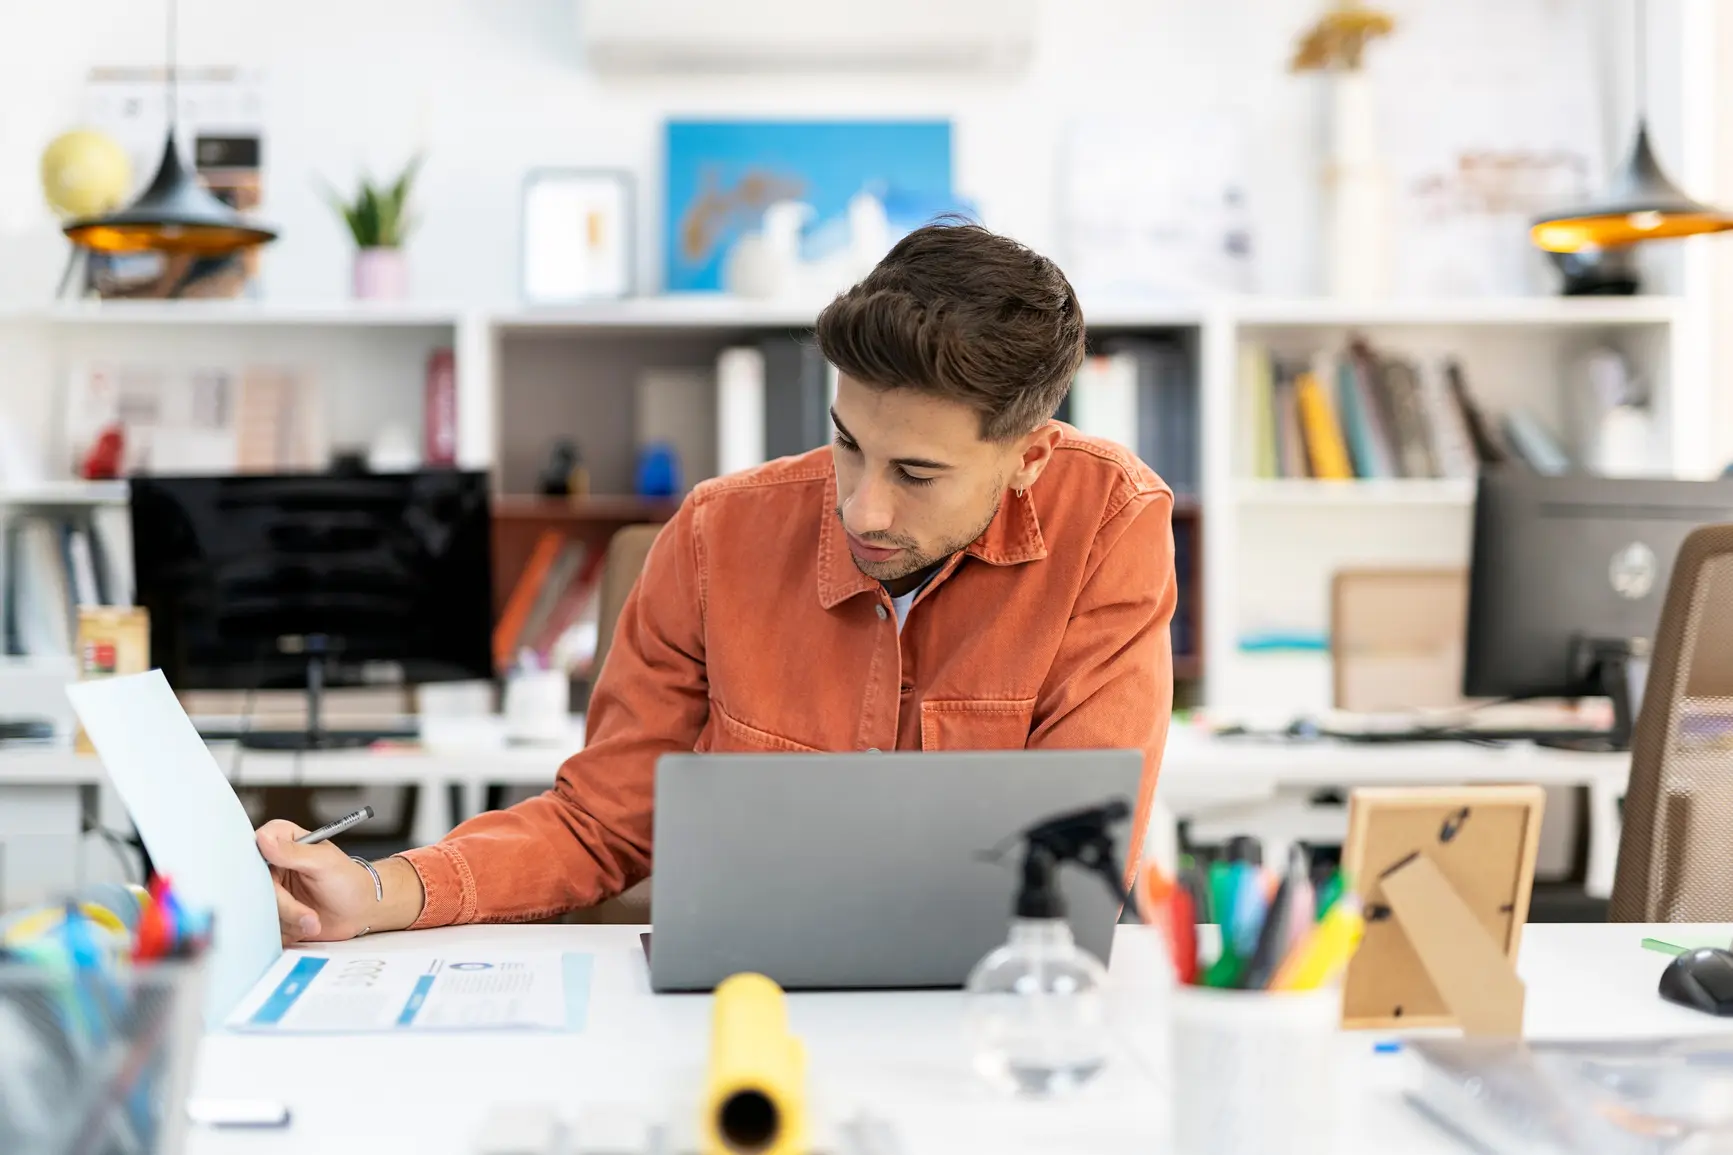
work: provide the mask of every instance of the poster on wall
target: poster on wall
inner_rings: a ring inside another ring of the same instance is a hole
[[[936,217],[951,213],[976,215],[953,191],[951,124],[947,121],[673,121],[666,125],[664,285],[667,292],[726,291],[755,296],[813,296],[834,293],[858,280],[901,236]]]
[[[261,209],[264,123],[263,80],[259,73],[235,67],[178,69],[178,126],[183,159],[191,164],[208,189],[220,199],[244,213],[255,216]],[[85,293],[105,298],[236,298],[254,293],[260,256],[256,249],[242,254],[215,258],[198,258],[151,253],[89,255]],[[82,123],[114,138],[128,153],[136,187],[128,199],[140,192],[160,165],[166,130],[166,77],[163,69],[102,67],[90,71],[83,96]]]
[[[1400,10],[1396,32],[1368,56],[1377,96],[1379,137],[1392,177],[1391,235],[1395,240],[1393,290],[1404,296],[1520,295],[1554,290],[1557,279],[1527,237],[1533,217],[1583,199],[1604,186],[1608,165],[1605,149],[1607,117],[1597,25],[1607,17],[1601,6],[1537,0],[1455,0],[1448,4],[1407,4]]]
[[[1258,290],[1243,119],[1230,108],[1187,110],[1184,115],[1159,111],[1074,117],[1062,136],[1058,205],[1062,259],[1072,283],[1086,296],[1137,298],[1194,295],[1215,292],[1249,293]]]

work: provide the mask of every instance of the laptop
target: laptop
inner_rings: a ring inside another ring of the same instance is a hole
[[[787,989],[953,988],[961,986],[975,963],[1006,939],[1021,872],[1020,831],[1048,817],[1115,799],[1136,800],[1143,756],[1135,750],[877,754],[667,755],[657,766],[654,833],[653,930],[648,946],[653,991],[706,991],[737,971],[762,972]],[[1069,865],[1060,872],[1070,922],[1079,944],[1106,962],[1120,906],[1099,877]],[[1122,860],[1130,858],[1129,829],[1117,832]]]

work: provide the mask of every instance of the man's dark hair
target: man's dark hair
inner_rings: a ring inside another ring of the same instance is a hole
[[[1005,442],[1034,430],[1056,412],[1085,353],[1084,320],[1075,292],[1056,264],[1023,245],[973,224],[941,223],[924,226],[902,239],[864,280],[829,303],[818,319],[816,335],[821,352],[839,371],[874,389],[910,388],[966,404],[980,412],[983,439]]]

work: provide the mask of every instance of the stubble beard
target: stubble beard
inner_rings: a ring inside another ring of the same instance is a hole
[[[992,508],[978,526],[965,536],[944,543],[933,551],[921,552],[917,544],[910,539],[887,535],[860,538],[867,544],[885,548],[900,548],[905,552],[899,557],[882,562],[864,561],[851,552],[849,556],[861,574],[880,582],[892,582],[940,564],[952,555],[961,552],[978,539],[996,517],[1003,502],[1003,487],[999,486]],[[842,522],[842,511],[839,505],[834,512]]]

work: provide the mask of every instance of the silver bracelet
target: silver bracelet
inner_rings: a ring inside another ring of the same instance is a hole
[[[359,856],[350,855],[351,860],[362,866],[372,878],[375,890],[376,902],[383,902],[383,886],[381,877],[375,867],[367,860]]]

